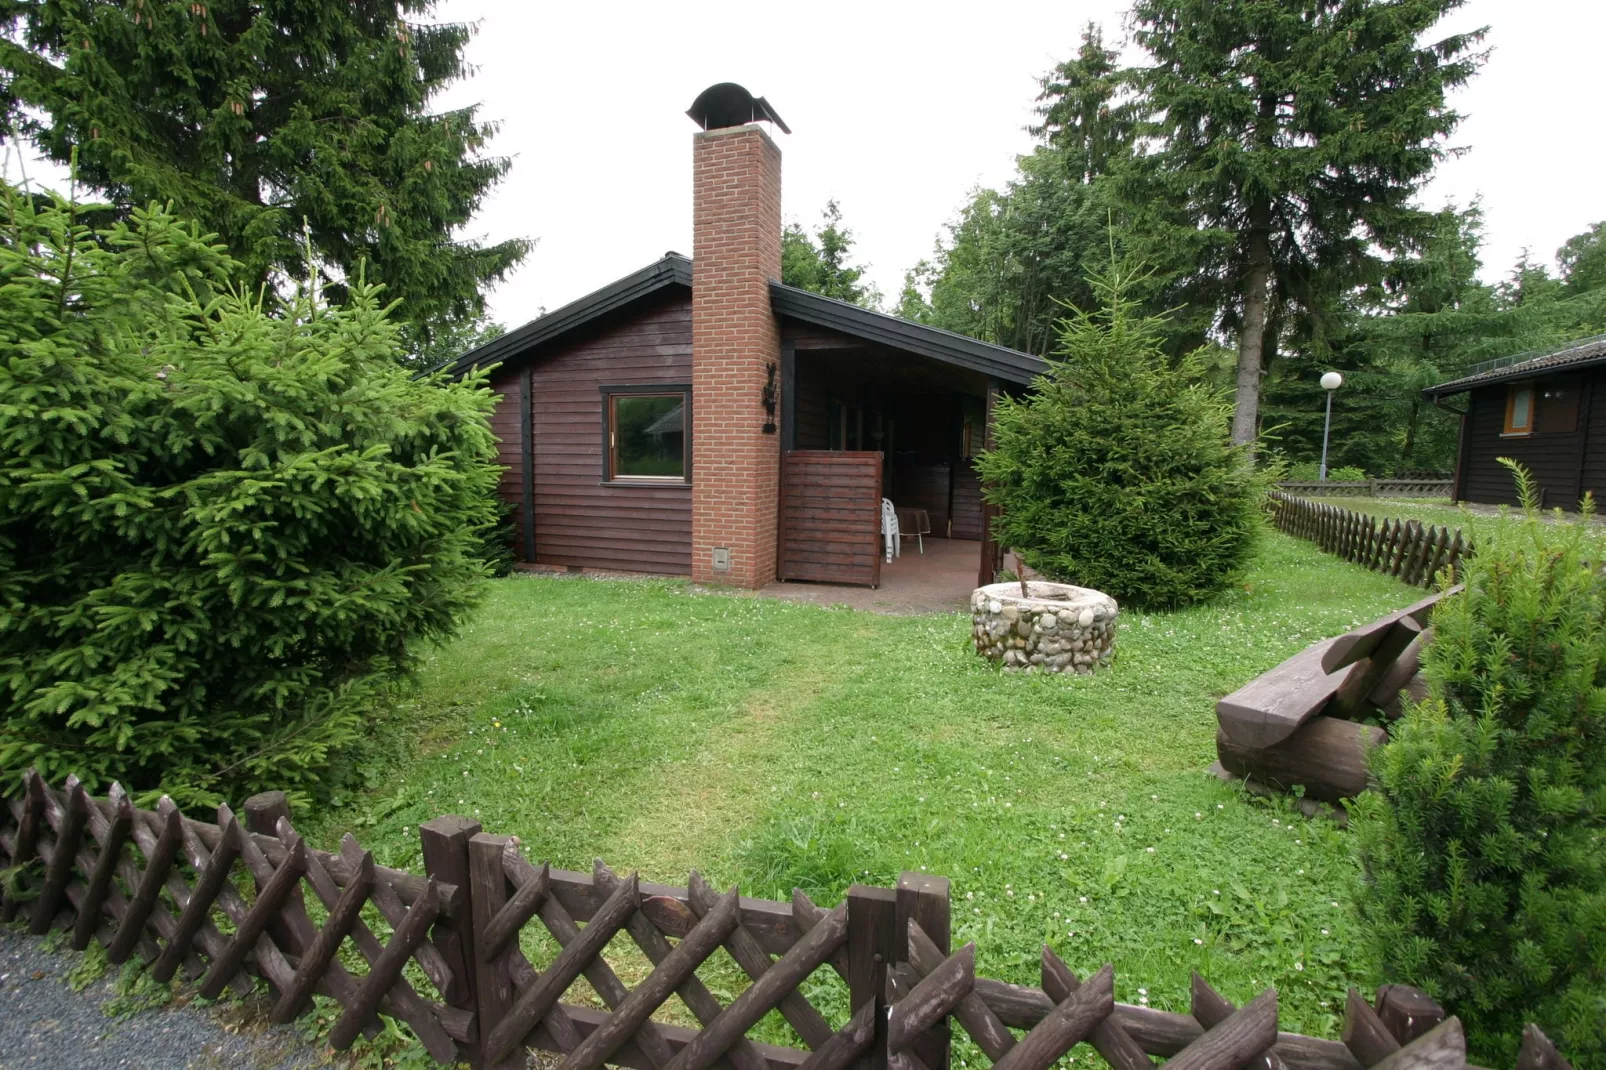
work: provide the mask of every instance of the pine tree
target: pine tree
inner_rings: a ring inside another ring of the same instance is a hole
[[[1295,314],[1323,316],[1343,289],[1378,278],[1377,251],[1392,251],[1423,230],[1424,216],[1409,202],[1440,157],[1460,117],[1446,104],[1446,94],[1476,72],[1481,31],[1424,41],[1441,18],[1466,0],[1140,0],[1133,10],[1134,38],[1152,60],[1138,75],[1148,120],[1138,130],[1158,147],[1138,157],[1122,187],[1129,204],[1172,223],[1175,250],[1192,258],[1200,285],[1220,296],[1223,323],[1237,326],[1239,356],[1233,434],[1238,443],[1256,437],[1263,361]]]
[[[384,284],[386,300],[401,302],[398,314],[423,339],[441,321],[472,320],[483,311],[482,287],[507,275],[528,249],[520,239],[484,245],[458,234],[510,163],[481,152],[492,130],[470,107],[441,112],[430,110],[440,92],[466,74],[462,52],[471,30],[464,25],[424,23],[436,0],[212,0],[182,4],[163,0],[0,0],[0,79],[6,129],[31,139],[48,157],[65,165],[76,156],[77,178],[127,212],[156,201],[215,233],[242,265],[246,281],[279,283],[299,272],[304,229],[327,277],[331,296],[364,265],[368,282]]]
[[[1442,602],[1433,615],[1434,638],[1422,660],[1429,698],[1408,711],[1371,763],[1377,788],[1354,802],[1352,814],[1365,876],[1359,899],[1361,921],[1373,935],[1389,978],[1422,986],[1464,1019],[1478,1063],[1510,1065],[1524,1024],[1535,1021],[1582,1070],[1606,1068],[1606,581],[1588,508],[1579,522],[1548,521],[1538,514],[1532,477],[1510,462],[1517,479],[1525,515],[1485,529],[1465,575],[1465,592]]]
[[[268,787],[326,793],[339,789],[389,683],[413,667],[421,644],[451,637],[480,592],[486,539],[497,519],[495,445],[487,417],[495,400],[482,379],[417,378],[397,362],[397,334],[373,289],[356,278],[343,305],[330,309],[310,287],[290,293],[272,315],[229,283],[236,269],[223,250],[160,209],[138,210],[125,222],[92,231],[71,205],[32,203],[0,187],[0,558],[0,783],[35,765],[54,781],[75,772],[93,788],[115,778],[137,793],[167,790],[182,800],[215,801]]]
[[[1100,25],[1090,21],[1085,27],[1076,57],[1056,65],[1052,72],[1042,79],[1037,109],[1042,122],[1029,130],[1063,157],[1067,171],[1087,184],[1108,173],[1115,163],[1130,156],[1139,104],[1130,97],[1131,72],[1117,67],[1118,52],[1105,46]]]
[[[1606,288],[1606,221],[1595,223],[1586,231],[1572,237],[1557,251],[1557,261],[1561,268],[1562,277],[1570,294],[1579,295]]]
[[[855,241],[853,232],[842,225],[842,215],[839,204],[833,199],[828,201],[822,212],[823,222],[811,237],[800,224],[793,223],[784,228],[782,238],[782,282],[851,303],[873,308],[879,305],[881,296],[875,287],[863,281],[865,268],[848,262]]]
[[[1163,349],[1165,321],[1148,315],[1129,296],[1143,276],[1119,263],[1089,280],[1101,307],[1063,320],[1058,351],[1028,397],[998,400],[994,447],[978,460],[988,501],[1003,507],[994,529],[999,542],[1021,553],[1025,563],[1051,579],[1096,588],[1135,608],[1173,608],[1207,600],[1229,587],[1245,569],[1263,524],[1260,505],[1266,488],[1244,448],[1229,442],[1230,403],[1205,381],[1205,364],[1196,352],[1176,363]]]

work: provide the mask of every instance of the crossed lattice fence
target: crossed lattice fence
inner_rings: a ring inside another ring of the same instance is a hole
[[[562,1070],[848,1070],[949,1070],[953,1021],[1000,1070],[1045,1070],[1085,1041],[1117,1070],[1152,1070],[1157,1055],[1179,1070],[1454,1070],[1467,1064],[1461,1024],[1417,990],[1387,985],[1373,1008],[1351,989],[1341,1041],[1280,1032],[1274,988],[1237,1008],[1195,974],[1189,1014],[1115,1002],[1113,966],[1082,979],[1044,945],[1039,988],[976,977],[973,943],[951,952],[948,881],[928,874],[905,874],[895,889],[855,886],[829,911],[798,891],[785,903],[713,890],[694,872],[685,888],[651,884],[598,865],[589,875],[529,862],[513,837],[483,834],[477,822],[448,815],[420,826],[425,877],[379,866],[348,834],[337,854],[312,849],[295,832],[279,792],[247,800],[244,825],[224,806],[213,823],[189,820],[165,797],[153,812],[135,808],[118,788],[97,800],[71,780],[58,792],[33,774],[0,815],[0,846],[10,872],[2,914],[9,921],[24,911],[34,933],[70,928],[75,948],[98,938],[113,963],[139,956],[160,981],[182,971],[206,996],[252,992],[257,977],[270,985],[276,1022],[304,1014],[314,992],[332,997],[342,1008],[328,1040],[337,1050],[378,1029],[380,1013],[405,1021],[434,1059],[486,1068],[524,1067],[531,1047],[560,1054]],[[804,992],[819,970],[838,977],[849,998],[835,1023]],[[1561,1070],[1567,1065],[1538,1029],[1528,1028],[1518,1070]],[[697,971],[735,966],[748,981],[723,1001]],[[750,1035],[773,1011],[790,1026],[791,1045],[763,1044]],[[526,957],[537,925],[558,949],[540,969]],[[304,904],[308,888],[321,906],[317,925]],[[671,1010],[696,1028],[663,1020]],[[645,974],[628,986],[617,971]]]
[[[1312,502],[1282,491],[1272,491],[1268,497],[1273,524],[1286,533],[1315,542],[1320,548],[1371,570],[1398,578],[1409,585],[1431,586],[1442,569],[1449,568],[1458,574],[1462,559],[1471,555],[1473,547],[1458,528],[1452,532],[1447,526],[1424,525],[1416,520],[1383,519],[1322,503]]]

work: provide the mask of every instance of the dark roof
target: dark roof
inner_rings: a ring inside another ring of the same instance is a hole
[[[1522,354],[1477,366],[1472,374],[1425,389],[1424,396],[1430,398],[1460,393],[1479,387],[1561,371],[1606,364],[1606,334],[1570,344],[1564,348],[1534,355]]]
[[[966,368],[1025,386],[1048,370],[1047,362],[1037,356],[869,309],[792,286],[770,282],[772,305],[776,313],[856,337]]]
[[[789,286],[771,282],[771,299],[774,312],[862,339],[931,358],[1019,384],[1029,384],[1049,366],[1039,357]],[[455,373],[508,360],[606,314],[670,286],[692,286],[692,260],[677,253],[669,253],[651,265],[480,346],[441,366],[441,370]]]
[[[599,317],[670,286],[691,287],[691,259],[670,251],[652,264],[480,346],[441,366],[440,370],[461,373],[475,367],[498,363],[583,325]]]

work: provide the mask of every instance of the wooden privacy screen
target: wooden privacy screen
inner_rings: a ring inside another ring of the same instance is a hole
[[[1153,1055],[1175,1070],[1464,1070],[1467,1058],[1461,1024],[1417,989],[1385,985],[1373,1006],[1350,989],[1342,1042],[1280,1032],[1275,988],[1237,1007],[1194,975],[1188,1014],[1115,1002],[1112,965],[1080,978],[1045,944],[1040,953],[1040,988],[978,978],[974,943],[950,953],[950,887],[943,876],[905,872],[895,889],[855,886],[829,911],[796,890],[790,903],[746,898],[710,887],[693,872],[686,888],[650,884],[597,865],[589,875],[529,862],[515,837],[487,835],[467,817],[441,816],[419,827],[426,878],[380,866],[348,836],[336,855],[310,848],[294,833],[281,792],[255,797],[246,804],[246,828],[223,806],[217,824],[188,820],[165,798],[154,811],[136,810],[115,786],[109,799],[90,798],[73,779],[59,792],[34,775],[0,813],[0,848],[12,873],[1,914],[8,920],[25,910],[35,932],[69,928],[77,948],[98,937],[116,963],[138,954],[164,982],[181,968],[205,996],[252,991],[255,977],[271,984],[276,1022],[305,1013],[311,993],[329,994],[343,1007],[329,1039],[338,1050],[378,1027],[377,1011],[405,1020],[437,1062],[522,1070],[529,1046],[561,1054],[560,1070],[908,1070],[951,1070],[950,1017],[999,1070],[1048,1070],[1078,1043],[1087,1042],[1116,1070],[1154,1070]],[[1517,1070],[1569,1070],[1539,1030],[1527,1028]],[[716,957],[728,959],[750,983],[723,978],[717,995],[697,973]],[[787,1044],[761,1044],[747,1035],[773,1010],[785,1021]],[[829,1020],[806,994],[823,985],[847,989],[847,1003]],[[308,885],[323,907],[321,928],[310,919],[302,899]],[[525,955],[541,942],[556,946],[540,970]],[[441,1002],[419,995],[409,977],[432,984]],[[666,1023],[663,1010],[700,1027]],[[627,986],[610,960],[638,981]]]
[[[783,453],[777,572],[780,579],[878,586],[882,556],[881,517],[883,455],[877,452],[796,450]]]

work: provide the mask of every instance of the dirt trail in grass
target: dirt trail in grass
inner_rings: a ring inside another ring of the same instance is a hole
[[[653,768],[649,777],[639,779],[628,789],[637,792],[633,818],[606,840],[607,858],[658,879],[680,883],[693,867],[706,869],[718,861],[733,836],[748,823],[771,792],[774,766],[791,749],[802,714],[824,694],[829,676],[826,670],[838,651],[834,638],[822,636],[819,642],[797,652],[797,659],[745,698],[744,708],[707,733],[702,746],[690,758]]]

